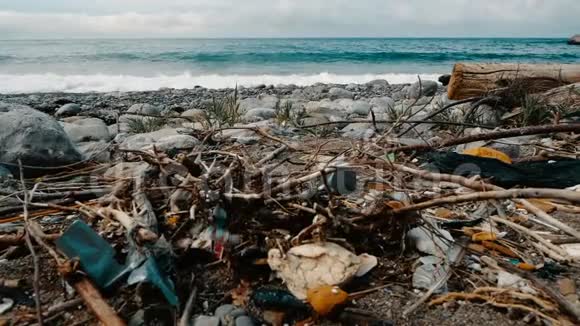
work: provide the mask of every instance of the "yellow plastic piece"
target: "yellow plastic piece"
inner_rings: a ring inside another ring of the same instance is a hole
[[[508,164],[512,164],[512,161],[509,156],[502,152],[497,150],[485,147],[478,147],[474,148],[468,149],[464,151],[463,152],[464,155],[468,155],[486,158],[491,158],[496,159]]]
[[[476,242],[487,241],[492,241],[497,240],[497,235],[491,232],[481,232],[472,235],[472,241]]]

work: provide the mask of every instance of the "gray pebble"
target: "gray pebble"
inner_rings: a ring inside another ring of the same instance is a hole
[[[221,321],[222,325],[227,325],[228,323],[228,319],[232,319],[233,321],[233,318],[228,318],[226,317],[230,316],[231,312],[235,310],[237,308],[233,305],[229,304],[224,304],[226,305],[222,305],[217,308],[216,309],[214,315]]]
[[[237,318],[246,314],[245,310],[240,308],[237,308],[233,310],[228,314],[233,318]]]
[[[193,326],[220,326],[220,319],[216,317],[200,315],[201,316],[198,316],[194,319]]]
[[[241,316],[235,319],[235,326],[253,326],[255,325],[251,318],[247,316]]]

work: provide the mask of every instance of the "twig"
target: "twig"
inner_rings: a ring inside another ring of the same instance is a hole
[[[40,275],[39,260],[32,243],[31,236],[29,216],[28,214],[29,194],[26,188],[26,184],[24,178],[24,170],[22,164],[20,160],[18,160],[20,173],[20,179],[24,192],[23,214],[26,232],[25,236],[26,244],[31,254],[33,259],[34,271],[33,277],[34,299],[36,307],[36,311],[38,323],[40,326],[44,325],[40,295],[40,291],[39,280]]]
[[[81,280],[73,283],[74,287],[83,299],[86,305],[97,317],[104,325],[111,326],[126,326],[125,322],[120,318],[95,287],[87,278],[82,278]]]
[[[193,311],[193,305],[197,295],[197,288],[194,282],[195,282],[195,276],[193,276],[192,279],[191,283],[192,285],[192,289],[179,322],[179,326],[186,326],[190,325],[191,316]]]
[[[421,123],[425,123],[429,122],[428,120],[445,111],[455,106],[475,101],[481,99],[476,97],[477,98],[470,98],[462,100],[449,104],[438,110],[430,114],[419,122],[412,122],[412,125],[404,131],[398,134],[397,137],[401,137],[408,133],[410,131],[417,125]]]
[[[547,188],[529,188],[525,189],[498,190],[470,193],[463,195],[458,195],[439,198],[412,205],[407,206],[394,210],[394,213],[399,213],[420,210],[436,206],[440,206],[444,204],[453,204],[474,201],[480,201],[494,199],[505,199],[528,198],[549,198],[569,200],[570,201],[580,203],[580,193],[571,191]]]
[[[437,182],[445,181],[455,183],[472,189],[481,191],[492,190],[504,190],[503,188],[480,181],[475,181],[461,176],[435,173],[420,170],[397,164],[392,164],[393,169],[403,172],[410,173],[419,177]],[[550,224],[559,228],[563,231],[579,239],[580,239],[580,232],[579,232],[567,225],[554,218],[524,199],[515,199],[514,201],[523,205],[527,209],[541,219]],[[390,164],[390,161],[374,156],[377,158]]]
[[[396,122],[404,123],[427,124],[432,124],[453,125],[457,126],[478,127],[485,129],[493,129],[496,127],[492,126],[466,123],[447,121],[435,121],[413,120],[365,120],[339,120],[341,121],[336,121],[320,123],[311,125],[299,126],[300,129],[306,129],[319,127],[329,125],[344,124],[373,123],[398,123]]]
[[[562,260],[562,258],[569,260],[570,258],[565,250],[551,243],[537,234],[522,226],[497,216],[491,216],[491,220],[508,226],[514,229],[532,237],[556,253],[561,256],[558,260]]]
[[[399,147],[394,147],[385,149],[390,152],[398,152],[421,151],[447,147],[478,141],[491,140],[523,136],[561,132],[580,132],[580,123],[576,123],[572,124],[550,125],[526,127],[473,135],[452,139],[436,144],[430,145],[422,144]]]
[[[465,293],[451,292],[431,301],[428,305],[438,305],[443,303],[447,301],[456,300],[481,300],[493,306],[501,308],[514,308],[529,312],[536,314],[549,321],[555,325],[562,325],[559,321],[541,312],[536,309],[525,306],[521,304],[507,303],[501,303],[491,297],[479,294],[473,293]]]

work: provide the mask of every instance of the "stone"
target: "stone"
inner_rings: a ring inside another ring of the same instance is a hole
[[[193,321],[193,326],[220,326],[220,319],[216,317],[212,316],[206,316],[200,315],[202,316],[197,316]]]
[[[93,142],[87,142],[76,144],[79,151],[84,157],[86,159],[92,160],[101,163],[107,163],[111,161],[111,157],[110,144],[106,142],[102,141],[97,141]]]
[[[573,36],[568,40],[567,44],[568,43],[570,45],[580,45],[580,34],[578,34]]]
[[[135,113],[148,115],[159,116],[161,115],[161,108],[145,103],[133,104],[127,111],[126,114],[121,115],[119,118],[119,122],[127,123],[132,120],[139,119],[154,119],[154,117],[149,117],[138,115],[133,115],[129,113]]]
[[[348,99],[353,99],[354,97],[354,93],[344,89],[336,87],[332,87],[328,92],[330,99],[339,99],[343,98]]]
[[[241,316],[235,319],[235,326],[255,326],[255,325],[251,318],[247,316]]]
[[[181,115],[181,117],[193,118],[196,121],[203,121],[205,118],[205,111],[200,109],[191,109],[184,111]]]
[[[419,82],[419,81],[413,84],[407,88],[407,98],[415,99],[427,96],[433,96],[436,94],[438,87],[438,83],[434,81],[426,80]]]
[[[221,325],[227,325],[229,324],[229,320],[234,320],[234,318],[229,314],[237,308],[233,305],[229,304],[224,304],[226,305],[222,305],[217,308],[216,307],[215,314],[214,312],[215,317],[219,318]]]
[[[276,117],[276,112],[274,109],[268,108],[255,108],[249,110],[244,114],[243,119],[244,121],[248,122],[252,122],[270,119]]]
[[[342,136],[348,138],[359,140],[367,140],[371,138],[375,135],[375,130],[373,129],[371,124],[367,123],[354,123],[348,125],[342,129]]]
[[[350,101],[352,104],[352,100],[346,100],[330,101],[327,99],[320,101],[312,101],[307,103],[305,107],[305,111],[308,116],[315,117],[321,117],[319,116],[329,117],[333,116],[342,119],[346,118],[346,110],[345,103],[340,101]]]
[[[74,117],[65,119],[62,124],[65,131],[73,142],[77,143],[91,141],[109,141],[111,137],[109,130],[105,122],[97,118],[93,118]]]
[[[252,98],[247,98],[239,101],[239,105],[240,104],[239,108],[241,112],[247,112],[252,109],[261,108],[274,109],[279,100],[278,101],[278,97],[271,95],[259,95],[258,97]]]
[[[389,84],[387,80],[381,79],[376,79],[366,83],[365,85],[374,88],[385,88],[390,85]]]
[[[395,105],[395,101],[391,98],[386,96],[384,97],[378,97],[372,98],[369,102],[374,113],[385,113],[389,112],[394,109]]]
[[[81,161],[82,157],[71,141],[61,125],[53,118],[46,114],[26,106],[0,102],[0,162],[17,165],[20,158],[23,165],[50,167],[66,165]]]
[[[330,119],[324,116],[318,116],[316,117],[307,117],[302,120],[302,125],[306,126],[315,125],[319,124],[326,123],[330,122]]]
[[[348,109],[348,113],[362,116],[366,116],[370,113],[371,106],[368,102],[362,101],[358,100],[360,101],[354,101]]]
[[[447,74],[439,77],[438,80],[443,86],[447,86],[449,84],[451,77],[451,75]]]
[[[126,179],[133,178],[139,175],[143,171],[148,168],[148,163],[144,162],[121,162],[110,168],[102,175],[106,178],[117,179]]]
[[[351,83],[352,84],[348,84],[345,88],[346,90],[354,92],[358,91],[359,87],[357,84]]]
[[[140,104],[135,104],[130,107],[127,111],[127,113],[136,113],[154,115],[159,115],[162,111],[157,107],[150,104],[144,103],[138,103]]]
[[[134,150],[148,150],[153,149],[153,144],[157,150],[166,151],[182,148],[191,148],[200,142],[193,136],[179,134],[176,129],[165,128],[154,132],[131,135],[124,140],[120,146],[120,148]]]
[[[109,133],[110,137],[113,139],[120,133],[127,133],[130,131],[129,124],[125,123],[118,123],[120,124],[115,124],[107,126]]]
[[[81,112],[81,106],[77,104],[73,103],[69,103],[62,106],[55,112],[55,116],[58,117],[72,116],[76,115]]]

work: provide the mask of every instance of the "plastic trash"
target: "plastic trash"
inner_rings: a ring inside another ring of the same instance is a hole
[[[342,195],[346,195],[356,191],[357,187],[357,176],[356,172],[351,169],[344,167],[336,167],[336,171],[329,174],[326,178],[326,182],[331,191]]]
[[[285,282],[291,292],[299,299],[306,299],[308,290],[318,288],[325,285],[340,285],[350,280],[355,276],[361,276],[373,268],[377,263],[376,257],[367,254],[358,256],[338,245],[330,242],[323,243],[307,244],[291,248],[284,256],[279,249],[271,249],[268,254],[268,263],[271,269],[277,272],[278,276]]]
[[[94,282],[101,288],[106,290],[112,288],[119,282],[127,280],[130,285],[141,282],[149,282],[159,288],[169,303],[175,306],[179,304],[172,281],[167,275],[171,265],[170,244],[162,237],[154,244],[143,251],[137,250],[132,240],[128,241],[131,247],[126,261],[124,265],[119,264],[114,258],[115,252],[111,245],[96,233],[83,221],[76,220],[56,242],[57,247],[70,259],[78,259],[81,267]]]
[[[424,253],[438,257],[445,257],[454,241],[454,239],[448,231],[441,229],[437,229],[433,231],[424,226],[420,226],[410,230],[407,234],[407,237],[417,250]]]
[[[9,311],[14,305],[14,300],[13,300],[9,298],[2,298],[0,301],[0,315],[1,315]]]
[[[499,186],[509,188],[517,186],[528,187],[563,188],[571,187],[580,184],[580,160],[569,159],[565,158],[542,161],[526,162],[507,164],[496,159],[464,155],[452,152],[448,153],[433,152],[426,155],[431,170],[435,170],[441,173],[445,173],[469,177],[478,175],[486,179],[490,179],[490,182]]]

